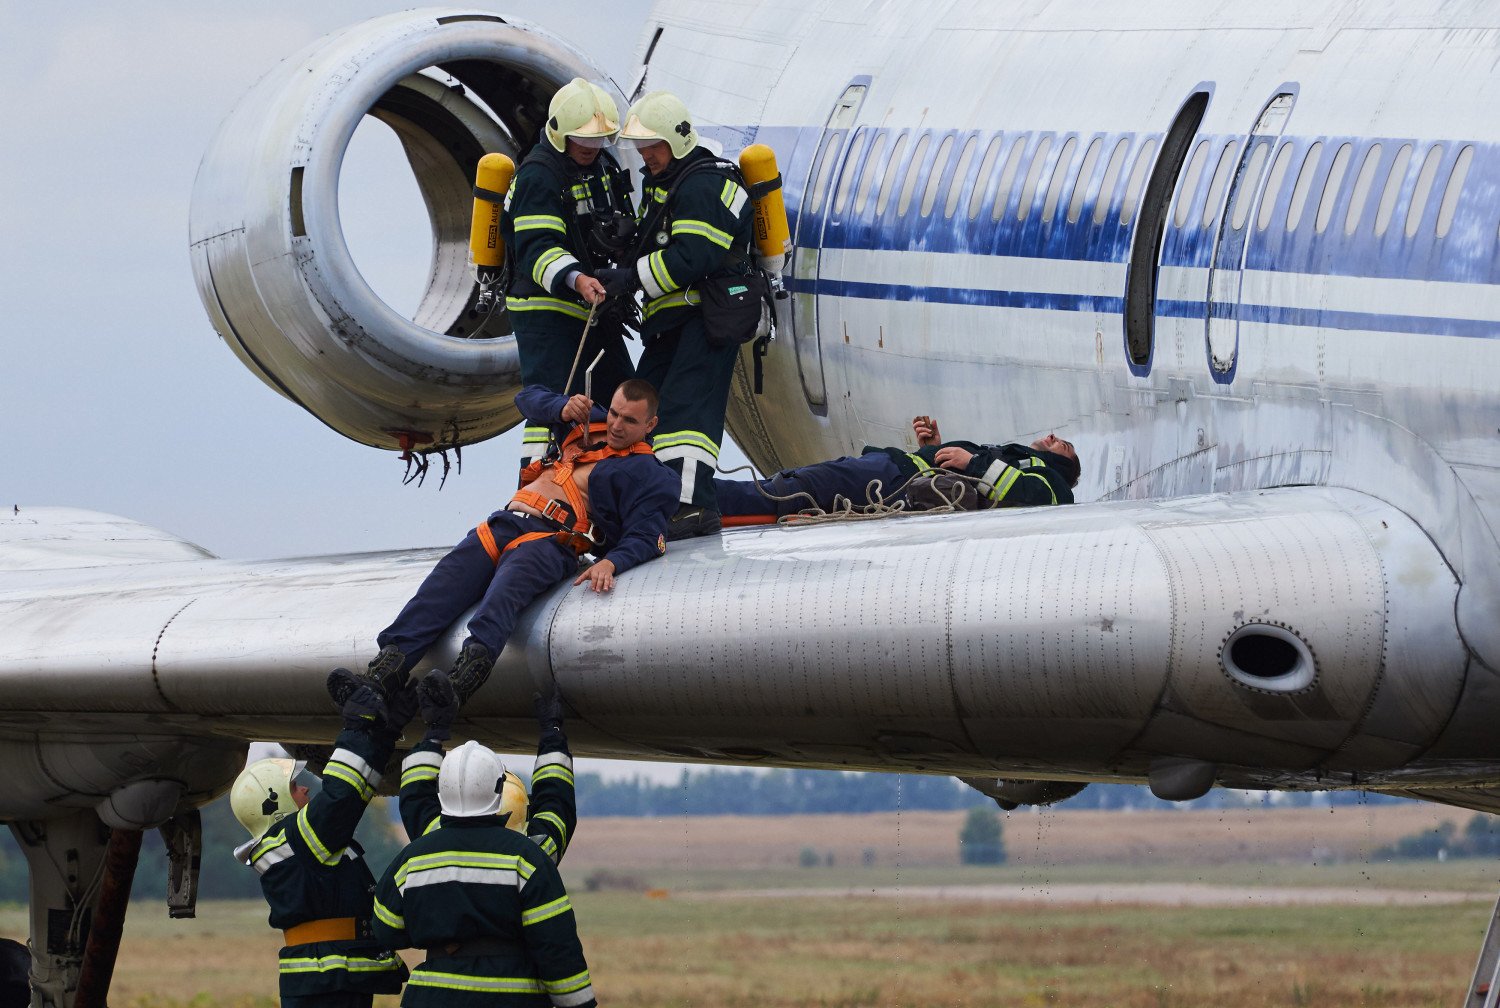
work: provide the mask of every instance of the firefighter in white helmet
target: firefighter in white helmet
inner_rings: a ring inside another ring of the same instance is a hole
[[[584,390],[584,370],[602,350],[604,356],[593,369],[593,388],[612,390],[635,373],[625,346],[623,319],[619,312],[598,313],[580,355],[579,346],[591,308],[606,301],[606,290],[597,275],[626,256],[635,243],[630,179],[609,151],[619,127],[618,106],[600,86],[576,77],[553,95],[541,137],[517,169],[506,203],[505,228],[513,271],[506,303],[520,358],[522,386],[540,385],[559,393],[574,394]],[[528,426],[524,431],[522,468],[543,454],[549,437],[546,427]],[[565,390],[575,357],[581,362]]]
[[[572,763],[562,725],[561,701],[555,692],[535,705],[541,731],[528,816],[525,791],[497,754],[472,740],[442,755],[460,704],[446,673],[434,669],[421,682],[417,694],[429,731],[402,765],[401,814],[413,841],[393,860],[379,884],[374,905],[376,937],[389,948],[424,948],[427,959],[413,971],[402,1000],[403,1008],[422,1008],[460,1003],[491,1006],[552,1004],[558,1008],[590,1008],[596,1004],[571,904],[556,868],[576,823]]]
[[[630,107],[618,141],[637,147],[645,165],[637,249],[630,278],[644,291],[643,348],[637,374],[660,391],[660,422],[652,444],[659,459],[680,475],[679,507],[668,530],[669,540],[716,533],[721,525],[712,481],[722,437],[728,395],[742,337],[704,321],[702,281],[738,280],[754,274],[752,208],[744,180],[736,164],[716,157],[701,145],[689,109],[671,92],[652,91]],[[759,318],[757,303],[749,308]]]
[[[341,711],[344,723],[323,773],[321,790],[311,793],[318,780],[292,759],[263,759],[245,768],[231,788],[231,807],[252,838],[234,851],[238,860],[257,871],[270,911],[269,923],[286,934],[279,958],[279,993],[284,1008],[369,1008],[374,994],[398,992],[408,972],[400,959],[374,942],[371,925],[374,879],[353,836],[404,725],[417,710],[414,689],[395,692],[388,707],[376,690],[342,668],[329,675],[328,689]]]

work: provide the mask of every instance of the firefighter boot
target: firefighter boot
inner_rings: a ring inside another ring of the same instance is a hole
[[[471,639],[465,641],[451,673],[450,678],[460,705],[465,704],[484,683],[489,676],[496,659],[487,647],[475,640]]]

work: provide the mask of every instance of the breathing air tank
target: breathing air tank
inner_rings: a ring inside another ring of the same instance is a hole
[[[515,171],[515,165],[511,158],[501,153],[487,153],[480,159],[476,171],[470,241],[471,258],[481,275],[481,282],[486,282],[485,274],[490,274],[488,282],[495,281],[504,262],[505,251],[501,231],[501,217],[505,195]]]
[[[779,277],[791,249],[790,236],[782,191],[782,180],[778,170],[774,152],[766,145],[754,144],[745,148],[739,155],[740,168],[748,185],[752,202],[754,233],[760,267]]]

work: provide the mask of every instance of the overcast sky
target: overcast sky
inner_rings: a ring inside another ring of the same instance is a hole
[[[443,488],[403,486],[398,458],[345,440],[253,378],[215,334],[196,294],[188,254],[188,205],[198,165],[220,122],[255,81],[280,60],[327,32],[413,4],[342,0],[260,0],[255,4],[177,0],[148,4],[0,4],[0,228],[0,436],[0,506],[67,505],[121,515],[164,529],[228,558],[263,558],[448,545],[501,502],[519,454],[518,430],[464,451],[464,471]],[[418,294],[430,238],[411,174],[383,126],[368,119],[349,155],[341,191],[351,250],[379,294],[408,311]],[[624,87],[632,77],[648,0],[522,2],[473,6],[540,24],[590,53]]]

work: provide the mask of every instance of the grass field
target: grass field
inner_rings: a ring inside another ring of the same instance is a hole
[[[1459,1006],[1500,877],[1493,862],[1379,863],[1358,853],[1456,815],[1415,805],[1390,809],[1259,812],[1215,823],[1222,813],[1055,813],[1010,817],[1006,829],[1014,863],[992,868],[955,865],[958,816],[929,822],[929,813],[891,816],[700,820],[598,820],[585,822],[564,866],[601,1004],[709,1008],[922,1008],[942,1006],[1087,1006],[1091,1008],[1259,1008],[1263,1006]],[[110,1003],[115,1008],[256,1008],[274,1005],[274,962],[279,941],[255,902],[207,902],[196,922],[168,921],[162,909],[146,902],[133,906]],[[1173,907],[1118,901],[1093,904],[978,899],[982,886],[1089,887],[1120,883],[1215,885],[1227,894],[1225,906]],[[1241,897],[1312,886],[1344,891],[1337,904],[1261,905]],[[1451,905],[1381,906],[1392,890],[1475,895]],[[833,854],[833,866],[796,867],[803,846]],[[0,934],[24,933],[24,913],[0,909]],[[937,884],[950,887],[940,899],[917,894]],[[865,866],[860,856],[873,845],[877,863]],[[589,892],[588,879],[608,884]]]

